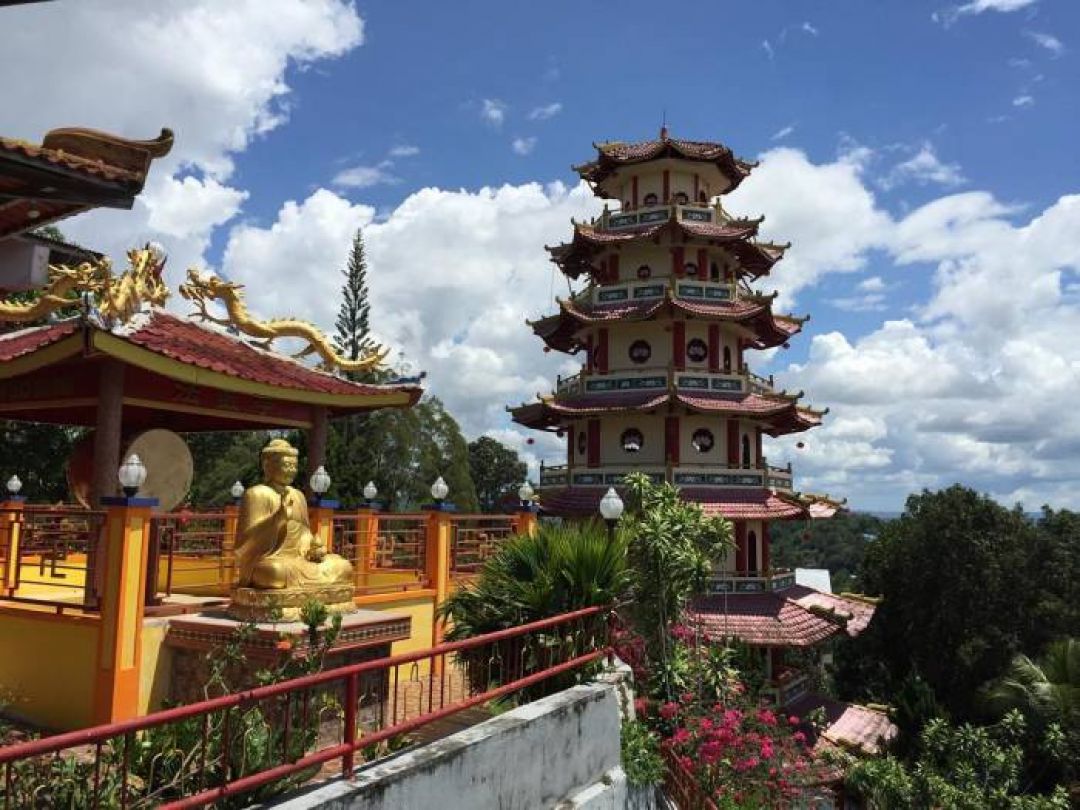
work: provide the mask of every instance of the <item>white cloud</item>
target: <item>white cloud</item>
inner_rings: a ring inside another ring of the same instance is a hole
[[[1023,94],[1014,98],[1012,102],[1014,107],[1029,107],[1034,105],[1035,101],[1033,96],[1027,94]]]
[[[802,31],[810,35],[815,37],[819,35],[819,30],[808,21],[804,21],[800,27]]]
[[[546,120],[552,118],[557,115],[562,111],[563,105],[559,102],[552,102],[552,103],[534,108],[527,116],[529,120]]]
[[[37,142],[51,128],[66,126],[92,127],[135,139],[153,137],[163,125],[176,130],[176,143],[170,155],[154,162],[147,185],[131,211],[99,210],[61,223],[65,233],[116,256],[147,239],[160,239],[170,253],[169,273],[174,282],[188,264],[200,261],[213,229],[238,214],[247,192],[229,185],[234,156],[287,121],[291,97],[287,72],[337,57],[362,44],[363,24],[351,3],[340,0],[244,0],[224,4],[210,0],[161,0],[150,5],[136,0],[100,0],[94,3],[43,3],[5,9],[0,34],[0,73],[14,77],[33,65],[35,80],[7,82],[0,111],[0,133]]]
[[[770,140],[777,141],[785,138],[792,134],[795,130],[794,125],[788,125],[775,132],[770,138]]]
[[[505,103],[497,99],[490,99],[484,98],[481,103],[480,115],[483,120],[496,128],[501,127],[504,122],[508,107]]]
[[[932,14],[933,20],[947,26],[957,21],[960,17],[977,15],[989,11],[993,11],[1006,13],[1016,11],[1033,6],[1039,0],[969,0],[971,1],[958,6],[950,6]]]
[[[394,158],[409,157],[414,156],[420,153],[420,148],[414,145],[399,145],[392,148],[389,152],[390,157]]]
[[[966,182],[960,167],[957,163],[944,163],[938,157],[931,143],[924,142],[917,153],[910,158],[894,166],[887,175],[880,180],[881,186],[887,190],[911,181],[919,185],[937,184],[948,187],[956,186]]]
[[[386,160],[374,165],[358,165],[342,170],[335,175],[332,181],[333,186],[349,188],[364,188],[382,184],[396,184],[401,180],[390,171],[393,166],[393,161]]]
[[[770,60],[774,58],[775,53],[773,48],[768,39],[762,41],[761,45]]]
[[[1039,46],[1049,51],[1053,57],[1060,57],[1066,50],[1063,42],[1055,36],[1049,33],[1032,31],[1025,31],[1025,35],[1031,39]]]
[[[860,282],[857,286],[857,290],[869,293],[882,292],[886,290],[887,286],[880,276],[871,276]]]
[[[534,149],[538,140],[534,135],[529,137],[519,137],[514,139],[511,144],[511,148],[516,154],[524,156],[530,154]]]

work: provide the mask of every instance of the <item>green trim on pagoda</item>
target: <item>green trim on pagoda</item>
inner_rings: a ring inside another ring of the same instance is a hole
[[[707,583],[706,594],[718,594],[763,593],[783,590],[796,585],[795,574],[792,570],[780,570],[775,572],[761,573],[754,572],[743,574],[728,573],[722,574],[714,574]]]

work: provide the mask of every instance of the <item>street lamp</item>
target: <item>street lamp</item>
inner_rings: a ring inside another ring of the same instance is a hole
[[[531,507],[534,491],[529,482],[526,479],[518,489],[518,494],[522,507],[527,509]]]
[[[131,454],[118,469],[118,478],[126,498],[134,498],[137,494],[139,489],[145,482],[147,475],[147,469],[137,454]]]
[[[244,485],[238,480],[231,486],[230,493],[235,502],[239,503],[245,491]]]
[[[16,497],[20,491],[23,485],[16,473],[7,481],[6,485],[7,489],[11,496]]]
[[[431,486],[431,494],[436,504],[441,504],[443,500],[447,497],[449,491],[449,487],[440,475]]]
[[[600,500],[599,507],[600,512],[608,527],[609,538],[613,538],[615,526],[624,511],[624,503],[615,489],[611,486]]]
[[[330,477],[326,471],[324,466],[320,465],[310,477],[309,484],[312,491],[320,500],[324,494],[328,491],[332,482]]]
[[[373,481],[369,481],[363,488],[362,493],[367,503],[368,508],[375,508],[375,499],[378,494],[377,488]]]

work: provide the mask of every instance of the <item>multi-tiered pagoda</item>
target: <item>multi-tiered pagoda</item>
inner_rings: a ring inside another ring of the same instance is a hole
[[[657,140],[633,144],[614,142],[598,144],[596,159],[574,168],[599,197],[616,202],[590,223],[575,223],[571,241],[547,249],[568,279],[588,279],[583,289],[558,303],[558,313],[529,324],[550,350],[583,355],[581,372],[557,381],[555,393],[511,410],[515,421],[528,427],[553,431],[566,438],[566,465],[541,468],[541,504],[546,513],[568,517],[595,515],[602,495],[634,470],[678,486],[684,498],[734,522],[735,550],[717,566],[712,595],[692,607],[699,624],[714,639],[736,638],[769,651],[765,657],[779,703],[789,703],[800,696],[799,679],[784,663],[783,649],[815,646],[831,637],[860,631],[874,611],[871,604],[798,586],[793,573],[774,570],[770,557],[770,521],[832,516],[840,505],[826,498],[801,495],[794,490],[791,468],[768,465],[762,439],[801,432],[819,425],[825,412],[799,403],[803,394],[777,390],[772,380],[750,372],[747,353],[787,345],[807,320],[773,311],[775,296],[755,290],[789,247],[757,239],[761,220],[730,216],[718,199],[737,188],[754,168],[720,143],[674,139],[663,128]]]

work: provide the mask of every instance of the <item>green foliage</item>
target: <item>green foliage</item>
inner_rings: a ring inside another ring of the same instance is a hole
[[[12,474],[17,474],[23,484],[22,495],[37,503],[55,503],[68,500],[68,486],[66,476],[66,466],[76,443],[84,434],[84,430],[51,425],[0,420],[0,458],[4,458],[4,466],[1,474],[5,482]]]
[[[629,719],[622,721],[620,734],[621,752],[621,762],[629,784],[636,786],[650,786],[660,784],[664,777],[664,764],[660,751],[660,740],[658,735],[650,730],[646,724],[638,720]]]
[[[265,431],[249,432],[211,432],[186,434],[184,438],[192,454],[194,471],[192,485],[187,501],[196,507],[221,506],[233,501],[229,490],[237,480],[249,487],[261,480],[260,451],[271,435]]]
[[[344,271],[345,279],[342,289],[342,301],[336,323],[336,333],[334,341],[336,351],[351,360],[357,359],[370,343],[369,334],[370,305],[366,278],[367,268],[362,232],[359,228],[355,233],[347,266]],[[358,375],[349,375],[356,379]]]
[[[628,537],[634,597],[629,607],[634,624],[644,639],[646,653],[663,680],[671,669],[669,660],[671,627],[680,623],[686,602],[704,588],[714,563],[732,544],[731,524],[722,518],[705,516],[699,506],[681,500],[675,487],[668,483],[657,485],[640,472],[626,476],[626,485],[633,503],[622,519],[620,533]],[[674,685],[669,682],[663,692],[674,695]]]
[[[890,754],[883,758],[857,761],[848,771],[846,784],[855,794],[864,797],[870,810],[931,810],[938,808],[965,810],[1067,810],[1069,804],[1065,789],[1058,787],[1049,795],[1028,795],[1022,782],[1025,728],[1020,712],[1011,712],[997,725],[985,729],[966,724],[955,728],[940,718],[929,721],[921,734],[915,762],[908,764]]]
[[[496,511],[501,500],[509,495],[516,498],[516,491],[527,476],[527,466],[518,456],[516,452],[489,436],[482,436],[468,444],[469,466],[471,477],[475,485],[480,507],[487,512]]]
[[[887,522],[871,515],[843,512],[828,520],[792,521],[776,521],[770,524],[770,538],[773,564],[779,567],[825,568],[830,571],[834,592],[862,590],[857,574],[868,546],[881,532]]]
[[[916,674],[910,673],[894,697],[889,717],[897,727],[898,732],[890,747],[892,752],[905,759],[911,756],[917,747],[922,730],[932,719],[944,717],[944,711],[938,703],[930,686]]]
[[[508,540],[483,564],[477,577],[452,593],[440,608],[440,615],[451,622],[446,638],[456,640],[511,627],[587,607],[619,604],[626,599],[630,582],[624,541],[618,538],[611,542],[602,527],[594,523],[559,525],[541,523],[535,535],[519,535]]]

